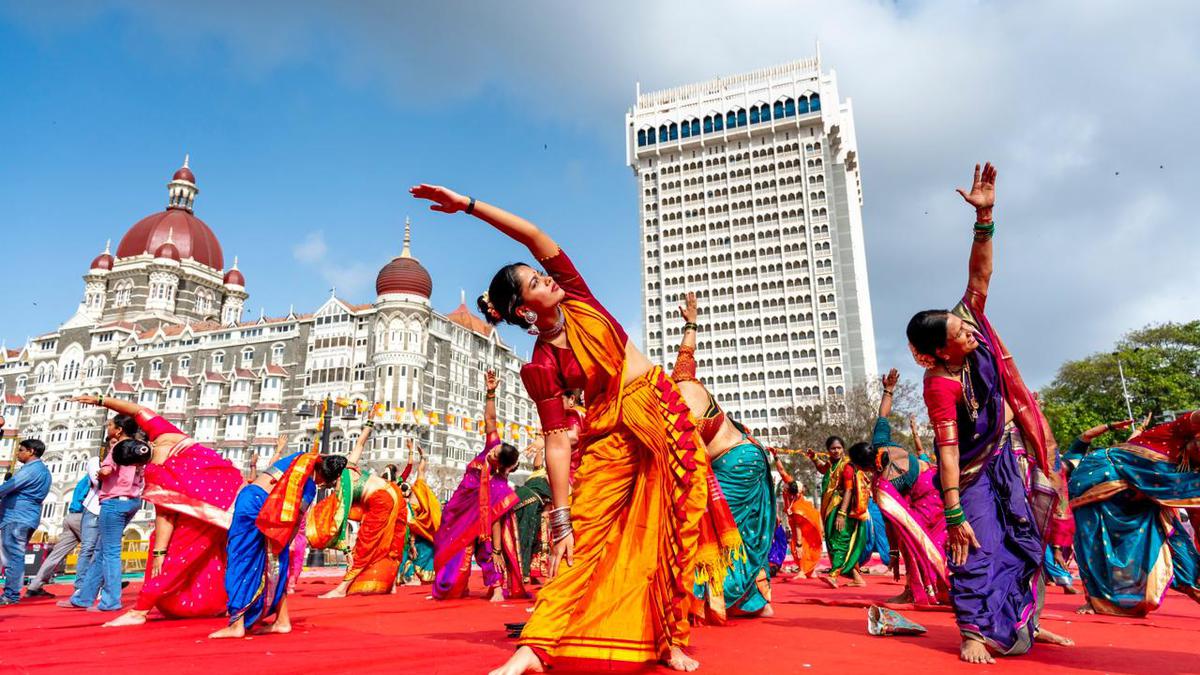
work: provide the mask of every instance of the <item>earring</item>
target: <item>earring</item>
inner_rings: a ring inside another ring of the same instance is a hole
[[[527,323],[533,325],[536,321],[538,317],[536,311],[530,309],[526,309],[520,312],[521,318]]]

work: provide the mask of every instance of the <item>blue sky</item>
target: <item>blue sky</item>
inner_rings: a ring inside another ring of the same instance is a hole
[[[445,312],[478,293],[499,265],[526,255],[473,220],[423,211],[405,192],[414,181],[439,182],[510,208],[547,228],[573,253],[598,294],[636,337],[640,334],[636,194],[624,157],[623,117],[639,80],[646,91],[810,57],[818,37],[826,67],[837,70],[842,95],[853,98],[865,193],[864,221],[880,364],[917,375],[904,347],[903,325],[914,310],[951,304],[962,288],[970,216],[954,194],[976,160],[991,159],[1000,165],[998,260],[990,313],[1036,385],[1048,381],[1061,361],[1108,348],[1121,333],[1153,321],[1195,319],[1197,232],[1190,198],[1200,174],[1191,158],[1198,141],[1196,128],[1199,8],[1192,3],[976,2],[748,2],[731,14],[726,3],[444,3],[410,8],[394,2],[212,2],[183,6],[125,0],[42,6],[0,1],[0,223],[9,266],[0,300],[0,335],[11,348],[67,319],[79,301],[88,261],[141,217],[165,207],[165,184],[187,152],[201,189],[195,212],[218,233],[228,262],[239,255],[250,293],[247,316],[312,310],[336,283],[339,295],[356,302],[371,301],[375,273],[399,248],[405,215],[414,220],[414,252],[434,275],[434,305]]]

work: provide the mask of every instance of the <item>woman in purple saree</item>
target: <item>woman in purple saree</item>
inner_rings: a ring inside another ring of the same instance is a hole
[[[497,428],[494,402],[498,381],[494,372],[488,370],[485,409],[486,446],[468,465],[463,479],[443,510],[441,524],[435,535],[433,598],[441,600],[466,597],[473,558],[479,561],[489,598],[494,601],[528,596],[522,581],[515,513],[518,497],[506,478],[519,462],[519,453],[515,447],[501,441]]]
[[[1043,535],[1063,488],[1047,461],[1057,451],[1047,424],[1007,350],[984,313],[992,269],[992,212],[996,172],[990,163],[981,170],[977,164],[971,192],[958,191],[976,210],[975,235],[970,257],[968,287],[960,303],[952,310],[925,310],[911,318],[906,331],[915,359],[926,368],[924,395],[940,459],[938,467],[948,533],[951,580],[950,594],[962,638],[960,658],[967,663],[993,663],[992,654],[1015,655],[1026,653],[1035,639],[1067,645],[1071,642],[1037,626],[1042,589]]]

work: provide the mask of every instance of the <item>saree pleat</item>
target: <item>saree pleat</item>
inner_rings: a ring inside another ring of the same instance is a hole
[[[822,553],[823,533],[823,525],[818,508],[806,499],[797,497],[788,507],[788,524],[791,531],[790,544],[793,557],[801,573],[810,577],[816,569]]]
[[[823,479],[822,513],[826,538],[826,545],[831,562],[833,575],[851,575],[866,548],[869,531],[867,498],[859,489],[859,481],[855,477],[851,497],[853,503],[844,519],[844,527],[838,528],[836,523],[839,510],[844,497],[842,476],[844,470],[849,464],[849,459],[843,456],[831,468]]]
[[[1200,472],[1184,471],[1166,457],[1142,448],[1124,446],[1095,450],[1084,457],[1070,477],[1069,489],[1077,523],[1074,548],[1079,570],[1092,605],[1097,612],[1125,616],[1143,616],[1158,608],[1169,587],[1200,601],[1200,586],[1197,582],[1197,547],[1180,522],[1177,509],[1200,505]]]
[[[686,646],[689,634],[688,615],[701,517],[706,511],[706,455],[684,401],[672,381],[658,367],[624,387],[612,423],[603,434],[588,439],[576,479],[571,509],[575,537],[574,562],[568,568],[564,563],[539,594],[534,610],[522,633],[520,644],[534,648],[548,664],[559,658],[636,662],[653,661],[666,657],[673,646]]]
[[[769,577],[769,555],[776,522],[769,460],[765,451],[757,444],[747,441],[730,449],[712,461],[712,472],[720,486],[735,522],[743,544],[744,555],[732,559],[732,568],[725,577],[723,587],[726,607],[747,612],[756,612],[770,602],[770,583],[761,583],[762,579]]]
[[[948,602],[950,581],[945,549],[947,534],[941,498],[932,484],[937,470],[931,467],[921,474],[907,495],[901,495],[887,479],[878,479],[875,486],[875,500],[883,516],[891,525],[904,561],[908,588],[912,591],[915,604],[938,604]],[[933,503],[936,496],[936,513]]]

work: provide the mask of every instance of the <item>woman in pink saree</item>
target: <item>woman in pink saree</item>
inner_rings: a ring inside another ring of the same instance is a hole
[[[873,496],[887,524],[889,542],[893,542],[890,564],[897,575],[900,556],[904,559],[907,581],[905,591],[888,602],[912,602],[918,604],[947,604],[949,600],[949,573],[945,553],[947,534],[943,500],[937,488],[937,467],[893,442],[888,417],[891,413],[893,393],[899,378],[895,368],[882,378],[883,390],[879,411],[871,443],[856,443],[849,451],[852,462],[873,478]]]
[[[149,409],[124,400],[99,396],[82,396],[75,399],[79,403],[103,406],[118,413],[131,415],[150,439],[149,447],[141,443],[133,463],[146,463],[144,499],[156,505],[156,524],[151,540],[145,581],[134,607],[104,626],[124,626],[144,624],[150,609],[156,609],[168,618],[212,617],[225,613],[226,597],[224,586],[226,534],[231,520],[231,506],[244,481],[241,471],[228,460],[183,434],[178,428]]]

